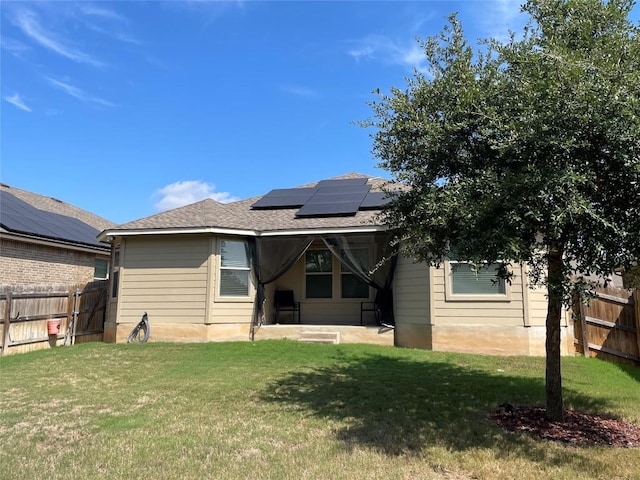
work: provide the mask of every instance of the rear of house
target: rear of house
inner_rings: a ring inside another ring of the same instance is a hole
[[[446,262],[436,269],[395,254],[377,217],[382,204],[366,195],[379,191],[383,181],[354,174],[334,179],[331,188],[366,191],[360,204],[347,214],[326,214],[322,198],[315,203],[311,215],[301,215],[300,193],[280,190],[265,203],[262,197],[226,204],[207,200],[103,231],[102,238],[112,243],[112,280],[105,340],[123,342],[146,311],[151,324],[151,341],[218,341],[278,338],[304,339],[305,335],[323,334],[339,342],[364,342],[439,350],[503,354],[542,355],[544,351],[545,292],[528,288],[524,267],[516,267],[512,283],[492,282],[493,276],[471,274],[467,265],[461,262]],[[287,292],[295,301],[295,312],[285,308],[276,316],[275,301],[278,292]],[[572,352],[573,338],[571,324],[565,318],[563,353]],[[322,184],[312,184],[302,189],[320,188],[313,195],[323,192]],[[357,180],[358,188],[343,180]],[[337,189],[330,198],[342,198]],[[296,200],[287,200],[287,195],[299,195]]]

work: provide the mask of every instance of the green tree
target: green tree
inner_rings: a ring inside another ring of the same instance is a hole
[[[546,416],[551,420],[563,419],[560,355],[561,313],[577,290],[590,288],[583,274],[608,275],[615,268],[631,266],[640,256],[640,28],[628,19],[634,2],[623,0],[530,0],[521,8],[531,17],[521,36],[512,35],[509,41],[483,40],[475,50],[468,45],[455,14],[441,34],[420,42],[428,63],[427,73],[415,72],[404,89],[394,88],[371,103],[374,117],[362,124],[375,128],[373,152],[396,182],[410,187],[399,191],[384,217],[406,253],[436,266],[455,248],[456,257],[477,263],[505,261],[498,275],[508,279],[511,264],[528,263],[532,285],[544,285],[549,292],[546,325]]]

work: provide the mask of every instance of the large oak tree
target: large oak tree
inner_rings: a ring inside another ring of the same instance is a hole
[[[403,89],[395,88],[372,103],[373,117],[364,124],[375,128],[373,153],[396,181],[409,187],[399,192],[385,214],[386,221],[405,251],[415,258],[438,266],[454,247],[456,257],[479,264],[503,261],[499,274],[508,279],[511,264],[528,263],[531,285],[544,285],[549,292],[546,325],[546,410],[549,420],[563,419],[560,355],[561,313],[578,289],[589,288],[584,275],[608,276],[615,268],[631,267],[640,257],[640,28],[628,19],[634,2],[624,0],[530,0],[521,8],[531,16],[525,31],[506,42],[482,40],[475,49],[468,44],[455,14],[440,35],[421,41],[428,65],[427,72],[415,72]]]

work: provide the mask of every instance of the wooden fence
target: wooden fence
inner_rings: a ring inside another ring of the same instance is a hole
[[[574,311],[579,313],[574,326],[576,350],[584,355],[629,363],[640,364],[640,289],[632,290],[608,287],[609,288],[599,288],[594,299],[587,305],[580,302],[574,307]]]
[[[8,354],[91,341],[102,341],[106,311],[107,281],[98,281],[83,285],[76,285],[63,288],[29,287],[8,287],[0,291],[0,311],[2,328],[1,347],[3,356]],[[59,328],[55,327],[59,321]]]

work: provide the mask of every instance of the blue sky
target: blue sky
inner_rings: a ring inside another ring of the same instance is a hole
[[[1,2],[1,182],[66,201],[120,224],[204,198],[226,201],[264,194],[272,188],[285,188],[355,171],[385,177],[371,154],[371,132],[353,123],[372,116],[367,102],[375,99],[373,91],[405,86],[405,78],[423,63],[416,40],[440,32],[449,13],[457,11],[470,40],[490,36],[505,37],[509,29],[519,31],[526,19],[520,14],[518,1],[427,1],[219,2],[207,1]]]

